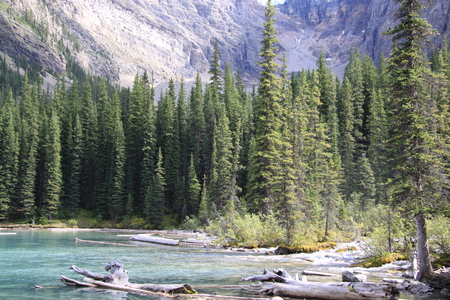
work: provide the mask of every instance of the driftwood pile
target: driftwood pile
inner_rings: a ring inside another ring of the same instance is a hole
[[[364,278],[353,277],[348,274],[343,274],[343,280],[354,280],[359,282],[343,282],[335,283],[307,282],[305,277],[301,280],[292,277],[283,268],[272,272],[265,270],[263,274],[249,277],[242,280],[247,281],[258,281],[261,283],[244,286],[232,286],[255,293],[281,297],[344,300],[391,299],[397,299],[398,295],[398,290],[391,283],[379,284],[362,282]],[[84,281],[78,281],[61,275],[61,281],[68,286],[75,286],[105,288],[115,289],[130,292],[171,298],[172,297],[227,298],[236,299],[256,299],[227,296],[213,295],[204,295],[198,294],[194,288],[188,284],[167,284],[163,285],[153,284],[134,284],[129,282],[128,272],[124,268],[122,261],[114,261],[107,264],[105,269],[110,274],[101,274],[82,269],[74,265],[69,268],[82,275],[85,276]],[[333,274],[319,273],[313,273],[309,272],[304,274],[324,276],[334,276]]]
[[[69,286],[98,287],[103,287],[145,294],[156,294],[161,296],[170,297],[174,294],[192,294],[197,293],[189,284],[170,284],[166,285],[148,284],[134,284],[129,282],[128,272],[123,268],[124,266],[121,261],[113,261],[106,265],[105,270],[110,272],[110,274],[103,274],[92,272],[88,270],[80,268],[74,265],[69,268],[86,277],[83,282],[78,281],[64,276],[61,276],[60,280],[65,284]]]
[[[272,272],[265,270],[262,275],[258,275],[242,279],[245,281],[259,281],[260,283],[252,286],[255,292],[276,296],[284,297],[322,299],[329,300],[352,300],[375,299],[397,299],[399,294],[396,287],[389,283],[376,284],[374,283],[361,282],[358,278],[355,277],[358,282],[344,282],[332,283],[312,282],[302,281],[289,275],[283,268]]]

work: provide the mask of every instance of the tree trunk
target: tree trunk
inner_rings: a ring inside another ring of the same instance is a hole
[[[418,213],[415,217],[416,228],[417,232],[417,250],[419,271],[417,274],[415,280],[422,281],[426,278],[432,275],[432,267],[429,252],[428,240],[427,239],[426,223],[424,215],[422,213]]]

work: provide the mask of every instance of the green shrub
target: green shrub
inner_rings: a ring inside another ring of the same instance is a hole
[[[213,222],[205,229],[219,237],[217,242],[235,246],[250,247],[248,248],[278,246],[284,239],[285,232],[278,224],[274,216],[271,215],[262,217],[255,214],[243,214],[237,215],[230,219],[220,219]]]
[[[75,219],[70,219],[67,221],[67,225],[72,228],[73,228],[77,227],[78,223],[79,222]]]
[[[427,227],[431,251],[440,254],[450,253],[450,219],[444,216],[437,216],[428,221],[428,225]]]
[[[398,260],[405,260],[410,259],[405,255],[400,253],[396,253],[384,252],[377,255],[370,256],[365,258],[355,265],[355,266],[367,268],[375,267],[379,267],[385,264],[391,263]]]
[[[201,230],[202,226],[201,225],[201,221],[196,217],[195,216],[191,217],[187,216],[186,218],[180,226],[180,229],[191,231],[197,231]]]

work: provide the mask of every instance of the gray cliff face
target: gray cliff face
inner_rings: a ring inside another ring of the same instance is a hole
[[[130,86],[136,74],[144,72],[153,73],[156,83],[166,82],[171,78],[178,80],[182,77],[187,79],[195,77],[196,72],[207,74],[214,43],[218,41],[223,63],[231,63],[235,70],[240,69],[246,78],[256,78],[258,74],[257,62],[264,19],[264,7],[253,0],[19,0],[4,0],[9,7],[0,10],[0,51],[13,58],[26,57],[32,62],[43,64],[45,68],[59,72],[65,69],[66,61],[61,54],[61,48],[69,49],[72,56],[84,68],[93,74],[102,75],[125,86]],[[358,46],[359,50],[377,60],[382,53],[388,56],[391,46],[390,38],[382,34],[389,28],[395,26],[394,14],[398,5],[395,0],[287,0],[285,4],[278,6],[277,21],[280,43],[280,52],[285,53],[290,70],[300,70],[304,68],[314,68],[321,49],[326,55],[330,66],[334,69],[336,74],[341,75],[346,65],[351,47]],[[425,11],[425,17],[442,34],[434,40],[439,43],[443,36],[448,36],[450,26],[450,0],[437,0]],[[32,17],[34,23],[46,29],[45,34],[30,28],[30,22],[21,22],[25,14]]]

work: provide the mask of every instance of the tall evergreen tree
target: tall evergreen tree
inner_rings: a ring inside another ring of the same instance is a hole
[[[388,173],[387,160],[387,148],[386,141],[388,137],[388,131],[387,116],[385,110],[385,100],[381,91],[373,89],[372,94],[372,100],[370,104],[370,111],[368,123],[369,145],[367,155],[367,157],[371,163],[375,178],[376,186],[376,202],[381,203],[386,202],[386,192],[385,194]]]
[[[187,215],[192,215],[194,216],[198,214],[199,210],[200,197],[200,193],[203,192],[200,182],[197,177],[197,174],[195,169],[193,155],[191,155],[190,162],[188,170],[187,182],[186,195],[186,207]],[[205,184],[206,186],[206,179]],[[203,190],[206,191],[206,189]]]
[[[232,190],[232,168],[232,151],[233,147],[231,131],[230,131],[225,107],[222,103],[216,126],[214,128],[213,142],[212,149],[211,175],[208,186],[209,206],[217,216],[222,214],[234,195],[235,190]]]
[[[8,220],[12,210],[15,206],[18,179],[19,161],[19,139],[17,129],[18,126],[17,121],[17,106],[13,99],[11,88],[6,91],[6,98],[0,116],[0,220]]]
[[[265,21],[264,25],[262,45],[260,55],[262,60],[258,63],[261,68],[258,90],[258,94],[254,110],[255,133],[253,145],[250,156],[249,166],[248,199],[252,209],[260,212],[263,214],[270,214],[275,206],[279,194],[281,190],[280,182],[280,160],[282,148],[281,117],[282,110],[280,102],[281,80],[277,74],[278,70],[278,64],[274,61],[277,57],[277,32],[274,25],[275,8],[269,0],[265,10]]]
[[[213,52],[211,59],[210,68],[209,73],[211,74],[211,78],[210,79],[212,83],[216,84],[216,85],[220,91],[222,83],[221,80],[222,76],[221,65],[221,57],[218,40],[216,39],[214,43]]]
[[[125,153],[125,142],[124,131],[121,116],[121,108],[118,93],[116,92],[111,103],[111,107],[109,111],[111,121],[110,128],[110,133],[108,134],[111,146],[110,147],[111,154],[109,156],[110,161],[109,164],[108,193],[110,201],[109,208],[110,217],[113,221],[117,221],[120,215],[123,215],[125,205],[124,198],[124,175]]]
[[[448,139],[448,132],[441,133],[438,129],[444,120],[440,119],[436,101],[438,89],[435,87],[437,78],[431,73],[422,48],[432,32],[431,27],[428,22],[420,17],[423,7],[419,0],[399,0],[400,4],[396,17],[401,22],[389,32],[395,44],[391,55],[390,68],[392,76],[392,103],[391,136],[389,142],[393,152],[394,179],[392,187],[394,203],[398,205],[401,210],[414,216],[417,230],[417,248],[419,264],[419,272],[416,277],[417,281],[433,277],[428,245],[425,217],[428,212],[436,212],[446,204],[442,197],[443,190],[447,188],[448,177],[443,154],[449,150],[448,145],[444,144]]]
[[[150,191],[146,195],[147,197],[145,201],[145,212],[149,222],[152,227],[157,228],[161,228],[164,215],[165,191],[165,184],[163,163],[162,150],[159,148],[157,163],[154,177],[152,183],[149,187]]]
[[[91,85],[88,80],[84,84],[82,99],[82,104],[83,108],[80,112],[81,138],[81,147],[82,147],[80,160],[81,166],[80,184],[83,188],[81,189],[80,196],[81,206],[86,209],[91,209],[91,203],[94,193],[97,173],[96,166],[97,153],[98,148],[97,144],[98,140],[98,121],[96,108],[93,101]]]
[[[70,162],[71,170],[68,180],[67,188],[65,192],[66,194],[66,204],[68,207],[71,214],[74,215],[75,211],[79,207],[81,199],[80,197],[81,191],[81,172],[82,164],[81,166],[82,152],[82,126],[78,114],[76,114],[73,127],[72,144],[72,150],[70,158]]]
[[[354,188],[354,178],[355,150],[355,138],[353,134],[354,130],[354,116],[353,99],[350,81],[345,77],[342,89],[341,102],[341,113],[340,122],[341,141],[340,145],[342,162],[342,167],[344,178],[342,189],[343,191],[343,195],[348,201]]]
[[[108,205],[109,201],[108,196],[108,172],[110,169],[109,161],[111,152],[109,147],[110,143],[109,137],[111,123],[109,113],[110,101],[106,85],[106,81],[103,79],[100,84],[99,91],[99,95],[97,101],[98,115],[97,113],[98,131],[98,148],[96,164],[96,177],[94,205],[98,216],[103,218],[108,216]]]
[[[189,131],[189,150],[193,155],[193,162],[198,176],[200,175],[202,154],[203,150],[205,130],[205,117],[203,107],[203,98],[201,78],[199,73],[197,73],[195,84],[191,89],[191,93],[189,99],[189,125],[188,123]]]
[[[21,140],[19,174],[20,178],[19,197],[21,199],[20,207],[24,209],[25,217],[34,217],[36,212],[36,192],[35,187],[36,179],[37,157],[37,151],[39,142],[38,129],[38,109],[36,99],[33,99],[29,83],[27,74],[25,74],[22,85],[21,94],[21,118],[22,122],[21,127]]]
[[[45,171],[44,180],[44,198],[43,196],[45,210],[48,217],[50,220],[56,214],[57,214],[61,204],[62,178],[61,153],[60,126],[59,119],[56,110],[53,109],[48,120],[47,130],[44,143],[44,155],[45,159],[44,164]]]

